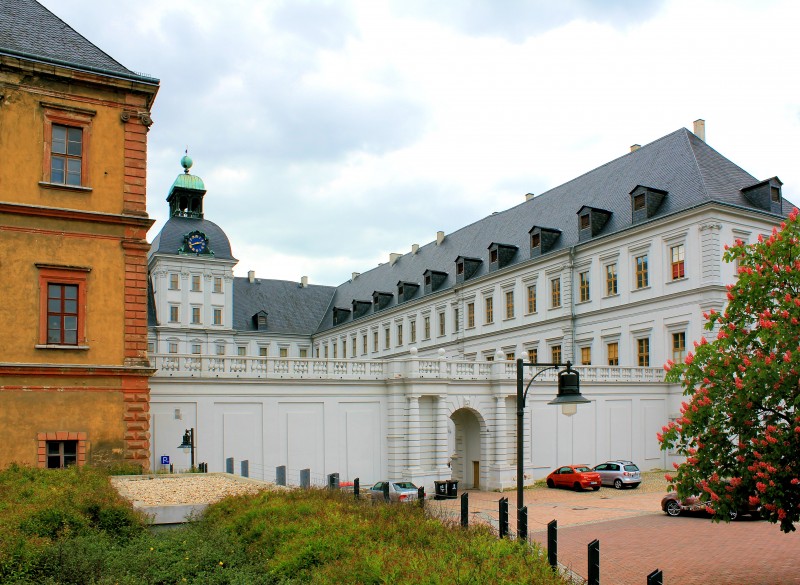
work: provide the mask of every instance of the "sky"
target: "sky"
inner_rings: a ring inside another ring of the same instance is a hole
[[[546,191],[678,129],[704,118],[707,143],[760,180],[779,176],[786,199],[800,206],[800,2],[759,0],[435,0],[264,0],[39,0],[64,21],[127,68],[161,79],[148,140],[148,213],[156,221],[148,236],[151,241],[167,220],[166,197],[186,148],[208,191],[204,200],[205,218],[224,228],[238,262],[235,274],[296,281],[307,275],[311,284],[337,285],[388,260],[389,256],[435,240],[437,231],[448,233]]]

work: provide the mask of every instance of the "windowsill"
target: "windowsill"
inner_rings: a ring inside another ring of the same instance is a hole
[[[683,282],[688,280],[688,278],[686,277],[682,277],[680,278],[673,279],[671,280],[666,282],[667,285],[674,283],[678,283]]]
[[[591,303],[591,299],[586,299],[588,300],[578,301],[574,304],[578,305],[587,304]],[[581,365],[583,365],[582,363]]]
[[[72,345],[48,344],[36,344],[34,349],[46,349],[69,350],[80,350],[85,351],[90,349],[90,346]]]
[[[621,296],[620,295],[619,293],[615,293],[611,294],[608,294],[602,297],[605,299],[617,297]]]
[[[539,314],[538,313],[538,311],[535,311],[531,312],[525,313],[525,316],[530,316]]]
[[[504,322],[511,321],[515,320],[517,318],[513,316],[509,317],[505,317],[507,318],[503,319]]]
[[[651,288],[649,285],[634,289],[630,292],[635,292],[640,291],[647,290]]]
[[[469,326],[465,327],[465,331],[474,330],[475,328],[475,326],[473,325],[471,326]]]
[[[553,306],[549,307],[549,310],[555,310],[560,309],[563,307],[560,305],[556,306]]]
[[[81,192],[92,192],[93,188],[89,187],[70,185],[58,183],[54,183],[43,181],[39,181],[39,186],[44,188],[70,191]]]

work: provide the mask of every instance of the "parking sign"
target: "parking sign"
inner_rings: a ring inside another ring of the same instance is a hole
[[[170,460],[169,456],[165,455],[162,455],[160,459],[161,459],[161,464],[164,465],[169,465],[170,461]]]

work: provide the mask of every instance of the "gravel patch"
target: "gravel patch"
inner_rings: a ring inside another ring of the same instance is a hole
[[[120,476],[111,478],[112,484],[122,496],[129,500],[148,506],[176,505],[181,504],[208,504],[216,502],[228,496],[254,494],[264,490],[284,489],[285,488],[262,482],[247,481],[225,475],[209,474],[188,474],[184,475]]]

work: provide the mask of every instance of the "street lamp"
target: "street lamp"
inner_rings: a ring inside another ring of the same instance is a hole
[[[177,447],[181,449],[186,453],[191,453],[190,457],[191,469],[194,469],[195,463],[195,454],[194,433],[194,429],[192,428],[185,431],[181,445]]]
[[[572,364],[568,360],[566,364],[556,363],[533,363],[525,362],[520,358],[516,361],[517,384],[517,524],[518,537],[527,539],[527,534],[523,535],[520,531],[522,511],[524,506],[523,483],[523,443],[524,409],[528,391],[533,381],[543,372],[561,367],[565,365],[566,369],[558,373],[558,396],[547,404],[561,405],[562,413],[568,416],[574,415],[577,411],[577,404],[587,403],[591,402],[582,396],[579,389],[579,375],[577,371],[571,369]],[[533,376],[525,388],[523,377],[525,366],[538,366],[543,368]]]

